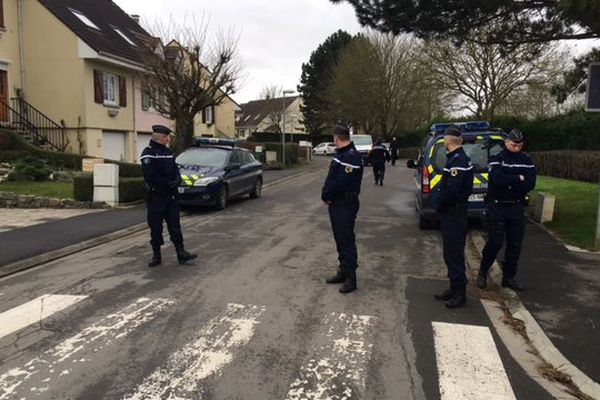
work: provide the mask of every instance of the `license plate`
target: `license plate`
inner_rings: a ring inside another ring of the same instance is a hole
[[[484,194],[471,194],[468,200],[470,202],[483,202],[484,200]]]
[[[181,194],[185,193],[186,189],[185,187],[179,187],[178,190],[179,193]]]

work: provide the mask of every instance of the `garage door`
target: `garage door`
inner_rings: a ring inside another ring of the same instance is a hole
[[[145,133],[138,133],[137,136],[136,152],[135,156],[136,158],[136,162],[139,163],[139,159],[142,152],[148,145],[151,138],[151,134]]]
[[[103,132],[102,141],[102,155],[104,159],[114,160],[119,161],[123,161],[126,159],[125,152],[126,147],[125,134],[118,132]]]

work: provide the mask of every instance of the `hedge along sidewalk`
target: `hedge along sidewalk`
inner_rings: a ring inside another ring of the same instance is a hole
[[[588,250],[600,250],[595,248],[595,237],[598,206],[598,184],[587,183],[544,176],[539,176],[536,187],[536,191],[552,194],[556,197],[554,220],[544,225],[569,244]],[[536,196],[532,196],[532,203],[529,208],[535,207]]]

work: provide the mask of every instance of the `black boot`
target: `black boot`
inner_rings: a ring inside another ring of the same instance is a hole
[[[162,262],[160,247],[156,248],[153,248],[153,256],[151,260],[149,261],[148,266],[149,267],[155,267],[161,264]]]
[[[177,246],[176,249],[177,257],[179,264],[184,264],[188,261],[189,261],[193,260],[197,258],[197,254],[192,254],[186,251],[185,250],[183,246]]]
[[[339,290],[340,293],[345,294],[350,293],[356,290],[357,290],[356,271],[351,271],[353,272],[348,272],[344,274],[345,276],[345,281],[344,279],[343,285]]]
[[[451,298],[447,301],[446,300],[445,306],[450,309],[458,308],[463,307],[466,303],[466,288],[467,287],[463,286],[462,287],[454,289],[454,292]]]
[[[326,283],[329,284],[339,284],[344,283],[345,279],[345,277],[341,269],[338,269],[337,273],[333,276],[327,279],[326,278]]]
[[[486,289],[487,287],[487,274],[485,273],[481,270],[480,269],[477,278],[477,286],[481,289]]]
[[[504,279],[503,277],[502,283],[502,287],[510,288],[511,289],[515,291],[521,291],[523,290],[523,286],[514,278],[508,278]]]
[[[434,297],[436,300],[443,301],[447,301],[451,299],[454,293],[454,289],[451,287],[439,294],[434,295]]]

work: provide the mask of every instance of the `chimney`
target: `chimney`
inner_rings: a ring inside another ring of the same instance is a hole
[[[140,22],[140,15],[137,14],[133,14],[129,16],[135,21],[135,22],[139,24]]]

